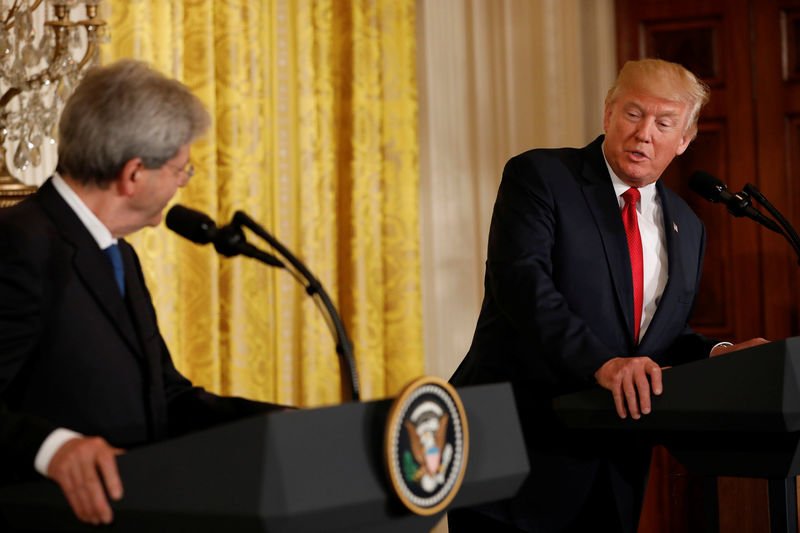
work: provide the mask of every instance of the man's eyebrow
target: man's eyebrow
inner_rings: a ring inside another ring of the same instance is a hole
[[[682,112],[677,109],[667,109],[655,115],[659,118],[666,117],[680,117]],[[625,103],[623,107],[626,108],[630,108],[632,107],[640,111],[645,111],[645,106],[640,103],[636,101],[632,100]]]

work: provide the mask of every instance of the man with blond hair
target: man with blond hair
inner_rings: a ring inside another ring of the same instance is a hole
[[[705,239],[704,226],[685,202],[658,180],[672,160],[684,152],[696,135],[699,111],[708,99],[708,88],[682,65],[650,58],[626,63],[605,99],[604,134],[584,148],[536,149],[511,158],[504,170],[490,228],[484,299],[471,348],[450,382],[459,385],[512,381],[531,466],[531,474],[515,498],[474,509],[454,511],[450,517],[451,531],[530,531],[535,532],[636,531],[649,469],[650,447],[633,435],[617,441],[560,429],[551,408],[553,397],[597,384],[611,391],[619,417],[638,419],[651,411],[651,394],[662,393],[661,368],[763,342],[759,338],[734,346],[695,334],[688,326],[700,280]]]

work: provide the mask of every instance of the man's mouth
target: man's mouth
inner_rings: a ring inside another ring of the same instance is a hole
[[[640,160],[648,159],[648,156],[643,152],[632,150],[628,152],[631,155],[633,159]]]

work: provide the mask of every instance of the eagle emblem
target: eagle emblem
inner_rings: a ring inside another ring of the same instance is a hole
[[[384,440],[384,458],[389,481],[396,495],[409,510],[420,515],[432,515],[444,510],[458,492],[466,469],[468,450],[468,432],[466,414],[456,391],[450,384],[439,378],[422,376],[409,383],[393,402],[386,420]]]
[[[404,423],[408,435],[411,450],[406,452],[403,459],[404,473],[407,481],[419,483],[426,492],[433,492],[438,486],[444,482],[445,472],[452,458],[453,451],[451,444],[446,443],[446,439],[449,417],[438,404],[427,401],[417,407]]]

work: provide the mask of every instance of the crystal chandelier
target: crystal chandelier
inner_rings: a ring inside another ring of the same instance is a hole
[[[88,0],[81,2],[85,8],[86,18],[75,22],[70,20],[70,12],[79,2],[75,0],[48,0],[42,9],[52,6],[52,13],[36,12],[44,0],[0,0],[0,208],[9,205],[33,191],[36,187],[24,185],[12,176],[7,165],[7,159],[18,174],[41,164],[44,150],[54,150],[58,117],[63,105],[80,79],[85,65],[97,62],[99,41],[105,22],[98,17],[98,5],[101,0]],[[35,18],[44,14],[46,19],[42,32],[36,31]]]

